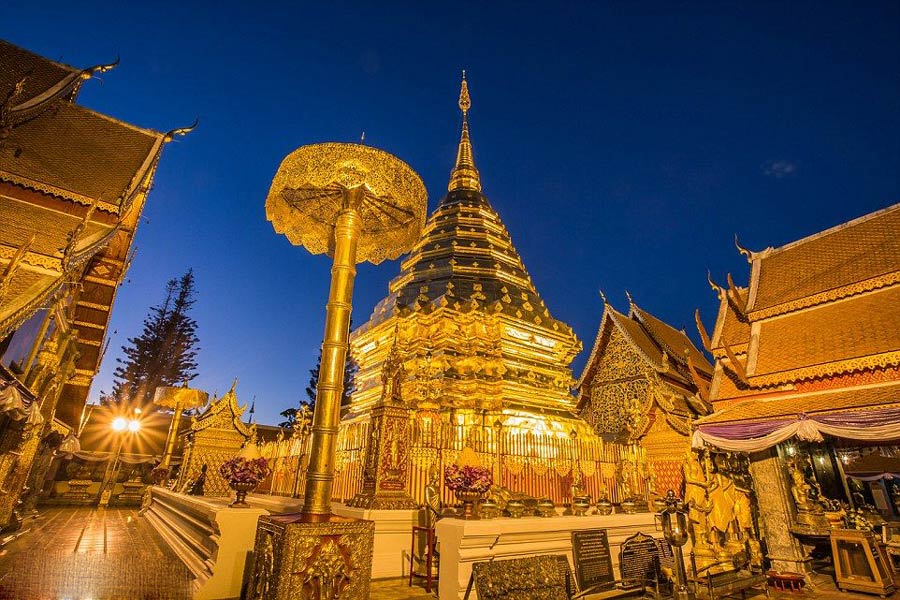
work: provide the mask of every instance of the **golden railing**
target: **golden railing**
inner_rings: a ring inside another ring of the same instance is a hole
[[[595,500],[605,490],[613,502],[618,502],[617,467],[624,458],[640,463],[640,450],[591,436],[572,437],[551,431],[536,431],[522,427],[507,426],[497,429],[485,426],[430,422],[417,419],[411,422],[410,455],[411,461],[407,491],[417,502],[423,502],[430,469],[435,463],[443,474],[444,467],[457,462],[464,448],[471,448],[481,465],[492,469],[495,482],[514,491],[537,497],[548,497],[561,506],[569,502],[573,466],[580,468],[585,489]],[[259,450],[270,462],[274,472],[258,487],[258,492],[297,497],[303,491],[308,450],[308,436],[299,436],[263,444]],[[369,442],[370,428],[368,422],[343,423],[338,436],[336,474],[332,497],[336,501],[347,501],[361,489],[366,448]],[[645,484],[641,476],[637,472],[632,476],[631,490],[643,497]],[[450,491],[443,489],[445,503],[457,502]]]

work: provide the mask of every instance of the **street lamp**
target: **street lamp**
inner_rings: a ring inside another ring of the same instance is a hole
[[[664,537],[674,549],[675,559],[675,574],[676,578],[674,596],[675,600],[693,600],[694,595],[688,585],[683,559],[682,547],[688,540],[687,510],[684,506],[683,501],[676,497],[673,490],[668,490],[665,500],[666,507],[660,513]]]
[[[112,463],[107,468],[103,482],[100,487],[99,500],[99,506],[103,507],[107,506],[115,486],[115,478],[117,477],[118,463],[122,448],[125,440],[126,434],[135,434],[139,432],[141,427],[140,421],[136,418],[128,418],[121,416],[112,419],[111,428],[114,433],[118,435],[118,439]],[[135,416],[140,415],[140,409],[135,409]]]

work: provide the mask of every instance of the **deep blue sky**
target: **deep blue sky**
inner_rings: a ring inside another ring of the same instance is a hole
[[[119,345],[136,333],[149,305],[159,301],[165,281],[193,267],[197,276],[201,374],[196,385],[221,394],[239,376],[238,398],[255,401],[260,422],[275,422],[278,411],[300,400],[321,339],[330,262],[289,245],[264,218],[264,198],[279,161],[298,145],[327,140],[356,141],[365,129],[367,142],[405,159],[424,177],[432,209],[445,191],[461,123],[456,106],[460,68],[467,68],[472,96],[471,131],[485,191],[502,218],[553,315],[572,325],[586,347],[574,364],[576,377],[584,364],[601,315],[600,287],[619,309],[626,309],[625,288],[648,310],[693,334],[692,312],[698,306],[710,324],[716,302],[706,283],[707,267],[721,281],[730,270],[739,283],[747,280],[747,265],[731,244],[734,232],[752,250],[787,242],[900,201],[900,6],[897,2],[683,3],[668,2],[514,3],[287,3],[279,7],[265,2],[3,3],[0,35],[35,52],[81,67],[122,57],[120,67],[83,87],[80,103],[130,122],[164,131],[201,119],[198,130],[166,148],[137,238],[138,255],[114,307],[112,345],[91,396],[109,387]],[[354,304],[355,323],[363,323],[400,267],[387,263],[360,268]]]

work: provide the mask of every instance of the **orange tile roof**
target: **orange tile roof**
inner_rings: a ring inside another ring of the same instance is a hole
[[[753,280],[751,284],[751,296],[748,309],[751,313],[768,312],[783,312],[774,307],[791,304],[809,298],[824,302],[840,295],[839,290],[869,280],[900,272],[900,203],[774,250],[763,251],[754,255]]]
[[[21,93],[14,99],[14,104],[20,106],[41,95],[61,84],[66,84],[67,89],[61,91],[72,91],[71,85],[77,85],[81,80],[82,70],[50,60],[9,43],[4,40],[0,40],[0,97],[4,98],[20,80],[25,79]]]
[[[712,376],[713,369],[707,357],[697,348],[684,331],[678,330],[644,310],[636,305],[632,304],[633,313],[644,327],[647,332],[656,342],[666,350],[673,361],[686,365],[685,350],[689,352],[696,371]]]
[[[57,100],[53,109],[13,128],[10,134],[0,145],[0,179],[88,205],[101,197],[107,210],[113,209],[132,193],[140,181],[155,164],[164,134],[131,126],[62,100]]]
[[[860,368],[892,364],[900,350],[900,285],[760,322],[759,344],[755,367],[750,374],[751,383],[770,384],[821,375],[856,370]],[[866,364],[852,362],[866,359]]]
[[[723,348],[726,344],[735,351],[741,350],[749,343],[750,335],[750,322],[745,318],[740,318],[726,297],[720,300],[720,305],[716,323],[711,335],[711,345],[714,350]],[[743,292],[746,297],[746,287],[738,290]]]
[[[871,408],[879,406],[900,406],[900,381],[889,384],[870,387],[857,387],[831,391],[796,394],[747,400],[718,411],[710,416],[695,421],[699,425],[730,423],[742,421],[764,421],[773,419],[795,417],[800,414],[812,414]]]

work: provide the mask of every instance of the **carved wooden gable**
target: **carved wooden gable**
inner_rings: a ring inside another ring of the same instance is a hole
[[[652,391],[656,384],[656,376],[645,357],[634,348],[629,340],[610,322],[610,333],[607,341],[596,360],[600,363],[590,384],[590,406],[585,407],[584,415],[599,434],[635,437],[645,431],[649,424],[648,413],[653,404]]]

